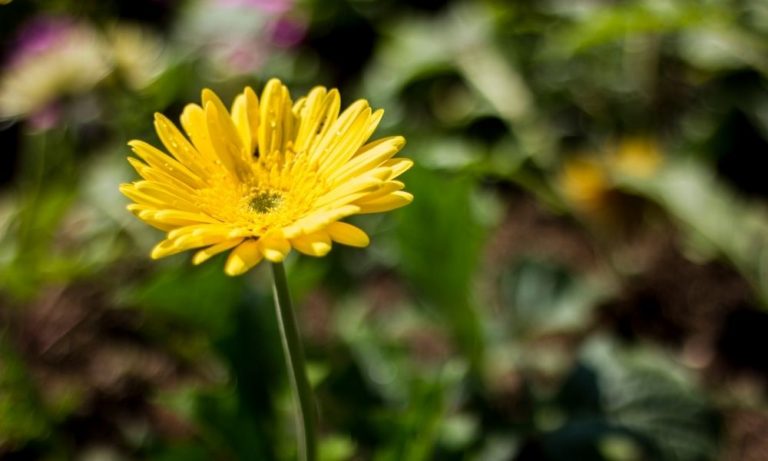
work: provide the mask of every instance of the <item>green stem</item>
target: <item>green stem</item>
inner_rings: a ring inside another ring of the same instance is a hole
[[[275,305],[282,344],[290,382],[296,404],[296,422],[298,437],[298,447],[299,461],[315,461],[317,457],[316,442],[316,414],[313,394],[306,374],[304,354],[293,310],[284,267],[282,263],[272,263]]]

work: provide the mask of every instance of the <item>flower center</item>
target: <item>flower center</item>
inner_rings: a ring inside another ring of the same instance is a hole
[[[283,197],[280,193],[269,191],[263,191],[255,194],[251,199],[249,205],[251,210],[259,214],[266,214],[278,207],[283,202]]]

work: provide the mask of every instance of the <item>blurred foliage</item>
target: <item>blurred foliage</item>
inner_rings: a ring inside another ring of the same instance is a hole
[[[42,408],[22,360],[11,348],[5,340],[0,351],[2,355],[2,380],[0,384],[3,390],[0,405],[0,431],[2,435],[2,444],[6,446],[14,446],[25,441],[43,437],[47,435],[49,422]]]
[[[422,296],[433,305],[436,317],[445,319],[457,342],[474,366],[483,367],[483,326],[471,299],[473,276],[477,271],[484,233],[478,218],[473,211],[472,183],[466,178],[446,179],[418,168],[409,174],[413,182],[409,190],[419,197],[418,201],[398,213],[397,238],[399,242],[400,268],[417,296]],[[435,271],[435,265],[438,260],[440,269]]]
[[[157,143],[150,120],[156,110],[173,118],[207,86],[228,99],[247,84],[256,88],[275,75],[299,94],[317,84],[339,87],[347,105],[360,96],[387,110],[378,135],[403,134],[409,140],[404,153],[418,164],[403,179],[416,201],[391,215],[355,218],[373,236],[370,249],[337,248],[323,260],[292,257],[287,265],[320,406],[323,461],[516,460],[765,460],[768,449],[765,348],[768,344],[768,10],[764,0],[554,0],[531,2],[440,0],[241,0],[33,1],[0,2],[0,138],[4,147],[0,186],[0,459],[155,460],[287,460],[296,458],[290,401],[265,269],[234,280],[223,275],[221,257],[194,268],[186,254],[151,263],[147,253],[160,234],[133,220],[116,185],[132,179],[125,143],[134,137]]]

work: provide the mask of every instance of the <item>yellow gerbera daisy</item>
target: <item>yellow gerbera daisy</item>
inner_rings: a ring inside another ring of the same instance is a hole
[[[413,197],[396,178],[412,166],[412,160],[392,157],[405,145],[404,137],[393,136],[366,143],[384,114],[382,110],[373,111],[366,100],[358,100],[341,113],[339,91],[316,87],[293,104],[287,88],[278,79],[271,79],[264,88],[260,101],[252,89],[247,88],[235,98],[230,112],[213,92],[207,89],[202,91],[202,105],[188,104],[180,117],[185,136],[162,114],[155,114],[155,128],[170,156],[143,141],[135,140],[128,143],[141,159],[127,159],[144,179],[120,186],[120,191],[134,201],[127,208],[148,224],[167,232],[167,237],[153,248],[151,257],[157,259],[191,249],[200,249],[193,257],[193,264],[199,264],[219,253],[230,250],[224,271],[232,276],[244,273],[265,258],[273,262],[281,262],[292,248],[311,256],[323,256],[330,250],[332,241],[358,247],[368,246],[369,238],[361,229],[339,220],[354,214],[388,211],[410,203]]]

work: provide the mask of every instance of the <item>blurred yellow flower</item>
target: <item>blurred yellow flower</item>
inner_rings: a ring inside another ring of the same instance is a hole
[[[151,83],[165,68],[165,58],[162,40],[150,31],[136,26],[124,24],[117,24],[108,30],[106,37],[111,53],[111,57],[115,68],[129,86],[134,89],[140,89]]]
[[[648,178],[657,172],[663,160],[657,141],[651,138],[641,137],[629,137],[621,139],[617,146],[610,151],[608,155],[601,156],[593,153],[570,158],[565,161],[558,179],[559,186],[564,196],[577,210],[588,213],[599,211],[607,206],[616,190],[617,180],[617,175],[631,176],[637,178]]]
[[[589,212],[595,211],[603,207],[608,191],[611,187],[608,175],[604,165],[595,158],[585,157],[570,158],[565,162],[559,178],[560,187],[566,199],[578,209]]]
[[[152,249],[151,256],[156,259],[188,250],[202,248],[194,255],[193,264],[200,264],[216,254],[230,250],[224,271],[232,276],[244,273],[264,259],[281,262],[292,249],[313,256],[324,256],[331,248],[332,241],[361,248],[369,244],[369,238],[361,229],[339,220],[354,214],[388,211],[410,203],[413,197],[396,178],[412,166],[412,160],[392,157],[405,145],[403,136],[391,136],[367,143],[383,115],[383,110],[372,111],[367,101],[359,99],[340,114],[340,97],[337,91],[317,86],[293,104],[287,88],[279,80],[271,79],[264,88],[260,102],[252,88],[247,88],[235,98],[230,113],[212,90],[202,90],[202,105],[190,104],[182,111],[181,124],[187,136],[183,135],[173,123],[161,114],[155,114],[155,129],[171,157],[141,140],[128,143],[141,159],[128,158],[143,179],[120,187],[121,191],[135,202],[127,207],[146,223],[167,232],[167,237]]]
[[[662,158],[658,144],[654,139],[643,137],[633,137],[631,138],[624,138],[619,144],[614,155],[610,158],[612,166],[617,170],[624,174],[637,177],[646,178],[651,176],[655,173],[662,162]]]

